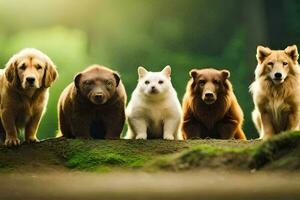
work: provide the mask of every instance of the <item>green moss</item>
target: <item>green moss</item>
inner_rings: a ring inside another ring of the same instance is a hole
[[[206,167],[211,166],[218,167],[219,164],[221,168],[226,164],[230,165],[229,161],[234,157],[239,162],[249,155],[249,152],[253,151],[252,148],[246,147],[221,147],[204,144],[196,145],[182,152],[175,154],[160,157],[150,164],[146,169],[152,171],[156,171],[160,169],[167,170],[185,170],[199,167],[200,166]]]
[[[198,140],[176,141],[154,140],[90,140],[68,139],[49,139],[36,144],[26,145],[22,145],[18,148],[12,148],[0,147],[0,172],[10,170],[14,171],[21,170],[23,166],[27,166],[26,170],[31,167],[36,171],[36,166],[32,164],[38,162],[41,169],[45,166],[64,167],[77,170],[85,170],[99,172],[105,172],[125,170],[145,170],[149,171],[168,170],[187,170],[197,168],[207,168],[212,169],[216,168],[227,169],[288,169],[300,169],[300,132],[294,132],[290,133],[283,133],[265,142],[254,140],[247,141],[231,140]]]
[[[252,160],[249,167],[258,169],[263,167],[269,164],[273,164],[277,160],[284,159],[280,161],[282,166],[282,163],[289,163],[289,161],[294,160],[299,160],[299,156],[293,157],[292,155],[296,152],[294,151],[299,152],[300,146],[300,131],[295,131],[297,132],[286,132],[276,136],[270,139],[262,144],[257,148],[253,152],[252,156]],[[292,158],[292,159],[288,158],[290,157],[288,156],[292,156]],[[273,165],[277,165],[279,163],[277,163]]]
[[[149,159],[149,154],[146,152],[138,153],[138,149],[136,149],[136,146],[132,146],[124,141],[96,141],[70,140],[69,149],[66,155],[66,166],[70,168],[82,169],[86,170],[105,171],[109,171],[113,168],[137,168],[143,166],[145,162]],[[123,143],[123,145],[118,145],[115,143]]]

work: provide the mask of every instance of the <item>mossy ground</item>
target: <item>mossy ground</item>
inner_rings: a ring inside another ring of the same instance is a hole
[[[199,140],[177,141],[153,140],[89,140],[63,139],[59,138],[46,140],[36,144],[25,144],[15,148],[0,147],[0,172],[15,171],[43,171],[51,170],[73,170],[102,172],[121,171],[125,170],[158,171],[165,170],[172,171],[196,169],[235,169],[239,170],[252,169],[285,169],[300,170],[300,132],[294,132],[292,133],[285,133],[265,142],[257,140],[244,141],[232,140]]]

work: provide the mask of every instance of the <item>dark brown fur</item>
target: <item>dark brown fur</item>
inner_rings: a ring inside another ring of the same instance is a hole
[[[233,92],[231,82],[227,79],[230,73],[226,70],[202,69],[200,70],[192,70],[190,74],[192,78],[188,83],[185,95],[183,101],[183,118],[182,131],[184,139],[199,138],[206,138],[231,139],[233,138],[238,139],[246,139],[245,135],[242,129],[243,117],[243,113],[239,105]],[[209,104],[204,102],[210,102],[204,98],[207,91],[211,92],[212,97],[208,100],[215,102]]]
[[[73,138],[82,138],[115,139],[119,139],[123,128],[125,120],[125,115],[126,93],[123,85],[117,73],[105,67],[96,65],[93,65],[88,68],[76,76],[73,83],[70,84],[62,93],[59,100],[58,107],[59,128],[64,137]],[[102,100],[97,101],[96,96],[98,94],[103,94]]]

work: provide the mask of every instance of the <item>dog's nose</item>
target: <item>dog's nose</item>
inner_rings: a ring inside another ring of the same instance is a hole
[[[208,98],[213,98],[213,93],[209,92],[207,92],[206,94],[205,92],[205,97]]]
[[[33,77],[27,77],[26,80],[28,83],[33,84],[35,82],[35,78]]]
[[[95,100],[100,101],[103,99],[103,94],[100,93],[95,95]]]
[[[278,72],[274,74],[275,78],[282,78],[282,74]]]

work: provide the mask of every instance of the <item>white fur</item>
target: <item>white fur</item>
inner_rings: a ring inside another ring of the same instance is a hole
[[[128,130],[125,139],[147,139],[147,131],[156,136],[162,136],[164,139],[171,140],[177,139],[182,140],[181,134],[179,130],[179,126],[181,119],[181,106],[177,96],[177,94],[171,83],[170,77],[171,69],[168,65],[165,69],[160,72],[149,72],[140,66],[138,70],[139,74],[139,80],[136,88],[132,94],[131,100],[128,104],[126,111],[128,122]],[[155,94],[151,94],[151,87],[155,86],[157,93]],[[158,81],[163,81],[163,84],[159,84]],[[145,81],[149,81],[149,83],[145,85]]]

